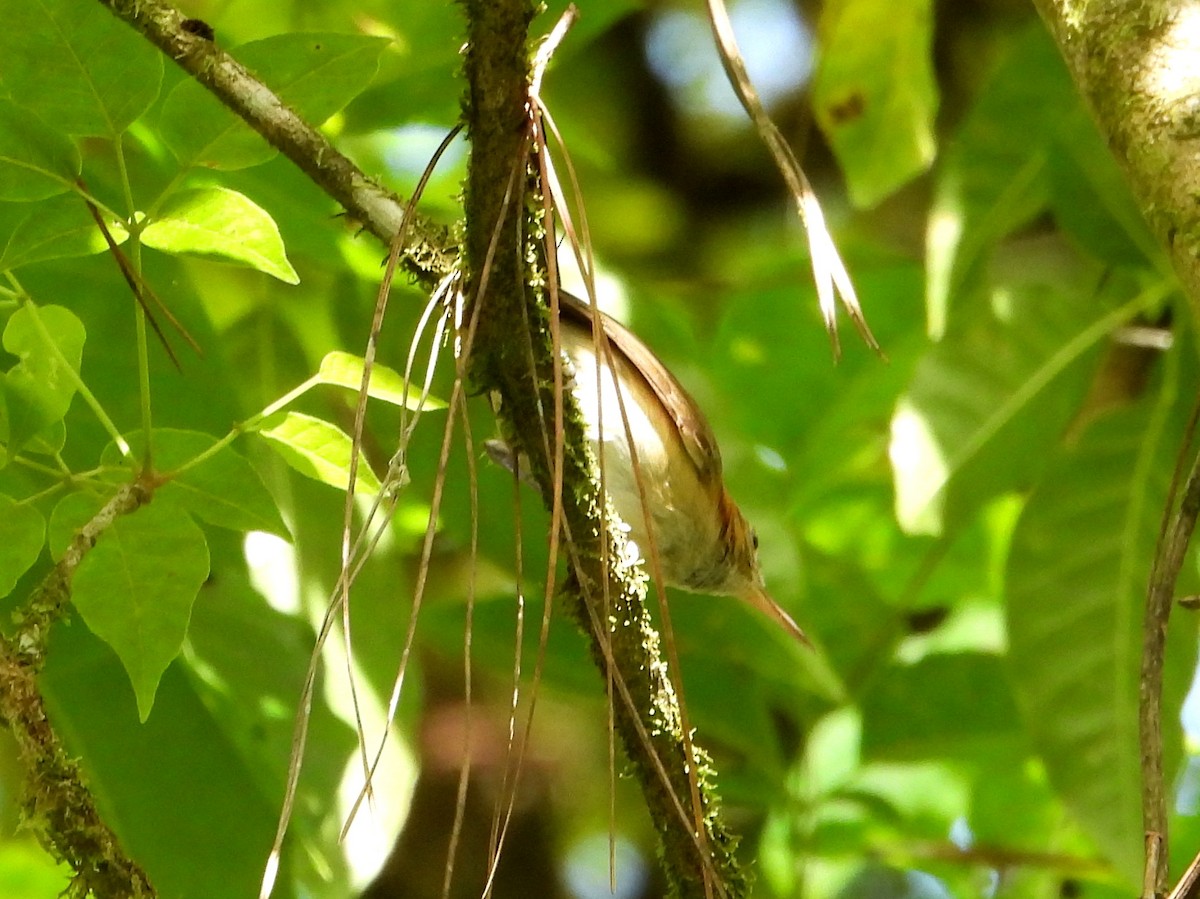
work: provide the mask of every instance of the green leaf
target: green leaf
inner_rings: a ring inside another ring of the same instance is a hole
[[[31,201],[44,199],[67,191],[80,171],[81,163],[79,153],[73,142],[60,132],[48,126],[33,114],[0,98],[0,201]]]
[[[193,603],[209,572],[209,554],[203,533],[186,512],[158,496],[151,503],[115,521],[102,535],[77,569],[72,582],[72,601],[90,629],[113,648],[127,671],[136,695],[140,718],[145,721],[151,710],[158,684],[169,663],[178,655],[187,629]]]
[[[51,717],[62,734],[71,756],[80,759],[92,789],[104,798],[105,815],[119,823],[122,842],[144,867],[161,896],[257,896],[265,851],[274,833],[281,791],[265,794],[261,786],[261,758],[248,759],[223,735],[223,722],[213,717],[180,664],[171,665],[162,679],[153,713],[142,723],[132,703],[118,701],[127,687],[128,676],[110,649],[81,625],[56,628],[41,683]],[[261,662],[256,647],[246,646],[242,664],[249,668]],[[301,827],[313,828],[316,815],[299,808]],[[296,894],[284,877],[278,899],[295,899]],[[290,716],[299,688],[284,712]],[[272,707],[266,704],[257,709],[268,714]],[[38,899],[54,895],[43,891]]]
[[[1078,407],[1098,342],[1133,312],[1108,313],[1095,299],[1056,294],[1053,290],[1028,288],[1012,293],[1002,316],[982,302],[975,304],[945,339],[931,349],[917,367],[912,383],[898,401],[892,424],[891,460],[894,474],[897,519],[909,533],[942,534],[949,521],[960,520],[993,496],[1031,483]]]
[[[263,428],[260,432],[274,447],[288,464],[299,473],[342,490],[348,488],[352,441],[347,434],[332,424],[301,413],[288,412],[280,423]],[[356,493],[373,495],[380,490],[381,484],[368,465],[360,460],[356,482]]]
[[[245,458],[227,445],[198,465],[188,468],[159,488],[160,492],[198,518],[211,524],[240,531],[263,530],[290,539],[290,534],[280,515],[277,504],[258,474]],[[171,429],[154,429],[152,433],[152,461],[155,472],[167,475],[204,453],[217,443],[216,437],[199,432]],[[134,459],[144,457],[144,441],[142,431],[127,435]],[[102,463],[117,466],[123,462],[116,445],[109,443],[102,456]]]
[[[932,654],[912,665],[893,664],[880,673],[862,700],[863,730],[863,752],[874,758],[918,760],[927,757],[966,757],[1004,745],[1012,751],[1014,758],[1023,758],[1018,714],[1001,657],[980,653]],[[937,696],[937,702],[928,702],[930,696]]]
[[[283,34],[243,45],[231,53],[269,86],[299,116],[317,126],[341,109],[369,84],[377,71],[379,57],[390,41],[384,38],[347,34]],[[163,139],[183,164],[230,170],[256,165],[272,158],[278,152],[193,79],[186,79],[170,92],[164,103],[161,124]]]
[[[220,730],[247,761],[265,796],[282,795],[294,729],[292,709],[301,694],[305,671],[312,652],[314,633],[305,620],[276,611],[238,574],[231,572],[206,588],[194,609],[184,650],[185,671]],[[356,746],[348,725],[334,717],[325,703],[319,702],[313,706],[312,738],[327,748],[339,747],[340,751],[307,757],[300,801],[319,807],[322,790],[336,790],[346,760]]]
[[[837,0],[823,4],[819,28],[820,61],[813,83],[813,110],[846,176],[851,199],[858,207],[871,207],[929,167],[937,150],[933,127],[939,97],[932,62],[933,12],[930,0],[898,4],[884,0]]]
[[[1026,507],[1015,532],[1007,569],[1007,617],[1010,675],[1028,732],[1046,765],[1052,786],[1129,883],[1140,882],[1142,842],[1141,785],[1138,728],[1138,680],[1145,590],[1185,409],[1174,407],[1173,384],[1139,406],[1113,414],[1093,425],[1076,445],[1059,454]],[[1166,684],[1163,704],[1168,778],[1172,778],[1182,738],[1178,712],[1195,664],[1195,628],[1172,627],[1166,654]]]
[[[12,591],[18,580],[37,560],[44,542],[46,525],[42,515],[32,505],[19,503],[11,497],[0,494],[0,597],[6,596]]]
[[[9,899],[44,899],[49,896],[59,896],[69,890],[74,873],[65,862],[57,864],[34,839],[5,841],[0,847],[0,894]]]
[[[399,406],[414,410],[422,407],[425,411],[446,408],[446,402],[428,395],[421,404],[421,390],[410,385],[406,393],[403,377],[393,369],[376,362],[372,366],[368,392],[371,397]],[[361,387],[364,362],[363,358],[346,352],[336,351],[326,354],[321,361],[317,376],[319,383],[344,387],[356,391]]]
[[[1056,221],[1087,251],[1107,265],[1118,264],[1138,266],[1154,262],[1160,270],[1170,269],[1162,249],[1153,235],[1131,193],[1129,183],[1106,146],[1088,110],[1079,104],[1063,117],[1049,156],[1050,199]]]
[[[35,307],[28,303],[11,316],[3,334],[3,347],[20,361],[6,373],[3,386],[8,415],[8,454],[10,459],[30,439],[66,415],[75,392],[86,334],[83,324],[71,311],[59,306]]]
[[[52,198],[35,204],[0,204],[0,270],[8,270],[39,261],[93,255],[107,250],[106,242],[82,199],[72,194]],[[119,245],[127,239],[128,234],[122,223],[108,218],[106,223],[115,242]]]
[[[993,244],[1044,210],[1048,200],[1047,154],[1061,115],[1081,103],[1057,49],[1044,27],[1032,26],[1011,50],[944,151],[938,169],[926,241],[927,293],[926,297],[929,332],[941,338],[949,320],[951,299],[962,296],[980,277]]]
[[[101,5],[75,0],[0,0],[0,80],[0,87],[12,101],[36,113],[44,121],[71,135],[114,137],[120,134],[157,99],[163,72],[162,54]]]
[[[221,186],[181,192],[172,196],[156,218],[143,231],[142,240],[146,245],[170,253],[192,253],[218,256],[246,264],[290,284],[298,283],[299,279],[287,258],[283,242],[275,222],[267,212],[244,195]]]

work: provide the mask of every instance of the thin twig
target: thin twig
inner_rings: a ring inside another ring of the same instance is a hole
[[[1170,529],[1161,529],[1148,587],[1144,620],[1143,646],[1139,692],[1139,724],[1141,751],[1143,817],[1146,845],[1146,858],[1142,899],[1154,899],[1166,894],[1168,854],[1167,805],[1163,780],[1161,704],[1166,637],[1175,588],[1200,511],[1200,453],[1194,457]],[[1187,427],[1185,443],[1181,448],[1172,485],[1164,512],[1164,525],[1173,507],[1176,488],[1200,413],[1199,398]]]

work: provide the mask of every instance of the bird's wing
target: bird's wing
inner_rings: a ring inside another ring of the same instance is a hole
[[[607,314],[600,312],[601,320],[613,352],[624,356],[630,365],[644,376],[663,407],[676,425],[688,455],[706,483],[718,482],[721,474],[721,460],[715,434],[697,403],[655,354],[632,332]],[[593,306],[560,289],[560,315],[591,331]]]

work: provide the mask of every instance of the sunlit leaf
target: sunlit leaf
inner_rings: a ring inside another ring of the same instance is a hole
[[[225,188],[214,187],[187,191],[172,196],[155,219],[143,231],[142,240],[146,245],[165,252],[213,255],[246,264],[290,284],[298,283],[299,278],[289,261],[277,227],[270,214],[242,194]]]
[[[122,660],[136,695],[140,718],[144,721],[149,716],[163,671],[179,653],[196,596],[209,573],[209,556],[204,534],[185,511],[158,496],[153,502],[117,519],[102,534],[73,575],[71,599],[91,631],[108,643]]]
[[[301,474],[343,490],[348,486],[352,444],[350,437],[335,425],[302,413],[288,412],[282,420],[260,430],[289,465]],[[381,485],[369,466],[360,460],[357,473],[356,492],[371,495],[378,492]]]
[[[892,424],[891,457],[896,486],[896,514],[902,526],[911,533],[941,534],[947,519],[960,518],[995,494],[1027,484],[1037,473],[1077,407],[1098,342],[1121,321],[1106,321],[1105,308],[1094,300],[1057,295],[1048,290],[1027,288],[1010,294],[1003,319],[982,303],[976,303],[943,341],[925,354],[906,393],[900,397]]]
[[[946,147],[939,164],[927,229],[926,247],[928,328],[933,337],[941,337],[950,319],[951,305],[979,279],[982,265],[995,243],[1045,208],[1049,190],[1046,177],[1047,156],[1063,111],[1080,103],[1058,51],[1041,23],[1026,32],[987,84],[971,112]]]
[[[933,127],[939,96],[933,69],[933,9],[930,0],[897,4],[888,0],[837,0],[822,5],[820,24],[820,60],[813,84],[813,110],[845,173],[851,197],[857,206],[871,207],[931,165],[936,148]]]
[[[368,393],[373,398],[414,410],[420,408],[427,410],[441,409],[447,407],[444,401],[432,396],[427,396],[422,404],[420,387],[410,385],[406,393],[403,375],[377,362],[372,365]],[[340,350],[326,354],[322,360],[318,372],[320,383],[339,386],[358,391],[361,386],[364,363],[363,358]]]
[[[163,55],[101,5],[79,0],[0,0],[0,20],[6,24],[0,31],[0,88],[16,103],[33,111],[43,120],[70,134],[112,137],[119,135],[148,108],[158,95],[163,71]]]

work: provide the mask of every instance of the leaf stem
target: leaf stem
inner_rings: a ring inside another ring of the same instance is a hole
[[[139,395],[142,431],[147,437],[141,462],[144,471],[150,471],[152,464],[151,442],[149,438],[152,428],[152,412],[148,341],[145,312],[140,304],[135,303],[135,315],[139,384]],[[124,149],[124,136],[118,136],[114,142],[116,159],[128,213],[126,227],[129,235],[128,256],[131,268],[138,276],[141,272],[141,245],[140,241],[141,225],[138,220]],[[122,453],[128,454],[127,444]]]
[[[246,420],[235,425],[228,434],[204,451],[172,471],[163,475],[163,477],[174,477],[203,463],[231,444],[238,436],[256,429],[259,423],[282,409],[297,399],[313,387],[321,383],[320,375],[314,375],[269,404],[260,411]]]

